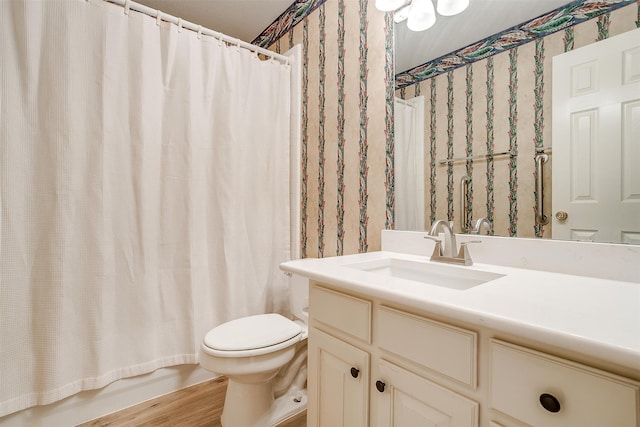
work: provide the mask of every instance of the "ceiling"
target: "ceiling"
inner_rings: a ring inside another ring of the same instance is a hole
[[[295,0],[134,0],[137,2],[207,28],[247,42],[251,42],[292,4]]]
[[[406,23],[397,24],[395,29],[396,45],[396,72],[402,72],[514,26],[527,21],[571,2],[567,0],[470,0],[470,6],[463,13],[453,17],[438,16],[436,24],[428,30],[421,32],[413,32],[407,29]],[[135,1],[202,26],[248,42],[253,40],[292,4],[294,0],[137,0]]]

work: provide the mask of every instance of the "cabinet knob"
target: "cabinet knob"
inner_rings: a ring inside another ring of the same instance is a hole
[[[556,397],[552,395],[547,393],[540,394],[539,401],[543,408],[550,412],[555,413],[559,412],[561,408],[560,402]]]
[[[357,378],[359,375],[359,369],[352,367],[350,371],[351,375],[353,378]]]
[[[379,380],[377,381],[376,382],[376,387],[379,392],[384,392],[386,385],[385,383]]]

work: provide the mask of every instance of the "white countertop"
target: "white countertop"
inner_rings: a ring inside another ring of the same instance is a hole
[[[319,259],[304,259],[282,263],[280,269],[344,289],[454,319],[535,340],[632,369],[640,375],[640,284],[634,283],[478,263],[468,267],[452,266],[452,267],[497,273],[505,276],[466,290],[458,290],[416,282],[359,270],[346,266],[348,264],[393,258],[431,263],[429,257],[391,252],[372,252],[368,253]]]

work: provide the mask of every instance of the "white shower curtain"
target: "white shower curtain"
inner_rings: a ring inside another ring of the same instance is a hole
[[[0,416],[39,404],[47,404],[83,390],[101,387],[117,379],[145,373],[164,366],[196,363],[199,345],[207,330],[229,319],[267,311],[286,312],[285,279],[277,264],[289,258],[289,66],[272,61],[262,61],[253,53],[216,40],[133,11],[125,15],[123,7],[98,0],[7,0],[0,2]]]
[[[395,225],[396,230],[420,231],[425,229],[424,218],[425,207],[424,146],[424,95],[407,100],[396,99],[394,106],[394,151]]]

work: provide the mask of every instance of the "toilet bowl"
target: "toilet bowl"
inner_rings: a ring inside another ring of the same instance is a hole
[[[297,361],[306,355],[306,339],[307,335],[306,320],[308,296],[308,285],[305,279],[297,277],[296,279],[290,278],[290,303],[296,322],[276,313],[262,314],[235,319],[218,326],[207,333],[201,345],[199,362],[202,367],[212,372],[229,377],[221,421],[223,427],[269,427],[306,408],[306,392],[303,384],[291,384],[291,395],[274,396],[274,379],[281,369],[289,364],[298,353]],[[301,363],[290,363],[298,368]]]

